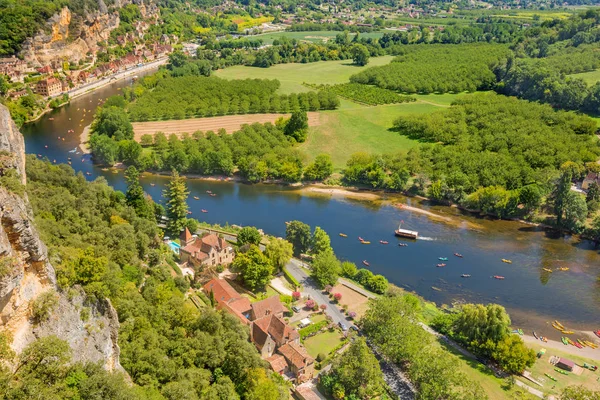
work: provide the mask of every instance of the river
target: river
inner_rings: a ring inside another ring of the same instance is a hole
[[[539,228],[515,222],[489,220],[462,213],[453,208],[430,205],[426,202],[399,196],[390,196],[379,201],[350,200],[340,196],[307,194],[296,189],[271,185],[253,185],[188,179],[190,196],[189,205],[194,217],[208,223],[254,225],[273,235],[285,235],[285,221],[300,220],[314,226],[320,226],[330,233],[332,246],[340,259],[352,261],[362,268],[362,261],[367,259],[373,272],[384,275],[392,282],[441,305],[456,301],[501,303],[510,312],[514,325],[558,339],[560,335],[547,324],[556,318],[570,328],[585,330],[600,329],[600,257],[593,243],[556,235]],[[118,191],[126,188],[121,170],[116,174],[93,166],[89,156],[68,152],[77,149],[80,134],[93,118],[93,112],[101,99],[120,93],[119,89],[133,82],[127,78],[74,100],[70,104],[44,116],[38,121],[23,127],[27,152],[40,155],[58,163],[66,163],[71,156],[73,169],[84,172],[89,180],[103,175]],[[147,174],[141,181],[145,189],[156,201],[161,201],[162,191],[169,178]],[[420,240],[405,242],[409,245],[401,248],[392,233],[402,219],[406,228],[420,231]],[[446,216],[448,219],[440,219],[402,209],[396,203],[405,203]],[[437,268],[438,257],[449,257],[445,267]],[[358,236],[371,241],[370,245],[359,244]],[[503,275],[505,280],[492,279],[492,275]],[[512,264],[502,263],[501,258],[512,259]],[[212,198],[205,193],[212,190],[217,196]],[[461,253],[465,258],[453,257],[454,252]],[[569,271],[557,271],[557,267],[568,267]],[[389,240],[389,245],[379,244],[379,240]],[[470,274],[471,278],[461,278],[461,274]],[[545,272],[543,268],[553,269],[553,273]],[[339,237],[340,232],[347,234],[347,238]]]

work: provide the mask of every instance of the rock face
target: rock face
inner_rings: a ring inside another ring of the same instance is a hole
[[[122,370],[119,361],[119,348],[117,342],[119,325],[116,312],[109,302],[87,304],[85,294],[75,288],[67,295],[57,291],[55,271],[48,259],[47,250],[33,224],[33,216],[26,194],[21,197],[0,185],[0,331],[8,331],[13,337],[12,347],[18,354],[26,346],[37,338],[53,334],[68,342],[72,349],[73,359],[79,361],[103,362],[107,370]],[[0,177],[17,174],[22,184],[26,184],[24,140],[5,107],[0,104]],[[41,294],[52,290],[58,299],[58,304],[44,322],[35,325],[31,318],[31,305]]]

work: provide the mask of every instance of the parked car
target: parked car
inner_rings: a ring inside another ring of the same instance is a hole
[[[342,331],[344,331],[344,332],[348,330],[348,328],[344,323],[340,321],[338,324]]]
[[[350,329],[355,331],[358,332],[359,330],[357,326],[353,325],[352,326],[351,324]]]
[[[292,306],[292,310],[297,313],[301,312],[300,311],[300,308],[296,306]]]

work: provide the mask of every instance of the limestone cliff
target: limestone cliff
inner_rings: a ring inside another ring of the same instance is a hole
[[[66,7],[48,20],[47,27],[25,41],[19,55],[26,61],[36,67],[46,66],[56,62],[61,63],[65,61],[78,63],[81,59],[85,59],[88,54],[95,55],[98,49],[98,43],[107,40],[113,30],[119,27],[120,21],[117,9],[132,2],[139,5],[141,13],[145,17],[158,13],[158,8],[153,4],[146,4],[141,0],[116,0],[110,10],[102,0],[98,0],[98,10],[81,15],[75,15]],[[144,0],[147,3],[151,0]]]
[[[122,369],[119,363],[119,348],[117,342],[119,324],[116,313],[110,302],[87,304],[85,294],[75,288],[68,295],[57,291],[55,271],[48,259],[47,249],[40,239],[33,222],[33,215],[26,194],[19,195],[0,184],[0,331],[8,331],[13,337],[12,347],[17,353],[37,338],[53,334],[67,341],[73,350],[73,360],[78,361],[101,361],[108,370]],[[22,185],[26,184],[24,140],[5,107],[0,104],[0,178],[10,176],[19,179]],[[43,293],[53,290],[58,301],[48,318],[42,322],[36,324],[31,317],[31,305]]]

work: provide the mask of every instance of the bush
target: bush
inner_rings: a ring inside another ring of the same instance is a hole
[[[320,322],[313,324],[299,330],[299,334],[301,339],[304,339],[309,336],[318,332],[322,329],[328,325],[328,321],[320,321]]]
[[[321,362],[325,360],[327,356],[323,353],[319,353],[316,358],[317,363],[318,362]]]
[[[320,308],[323,312],[327,309],[327,305],[326,304],[322,304],[321,303]]]
[[[313,309],[316,304],[316,302],[314,300],[310,299],[306,301],[305,306],[305,307],[309,309]]]
[[[217,264],[216,271],[218,273],[222,273],[224,270],[224,266],[220,264],[218,266]]]
[[[301,297],[301,293],[297,291],[294,291],[292,294],[292,298],[294,301],[298,301]]]
[[[286,268],[282,268],[282,271],[287,280],[293,285],[296,287],[294,288],[298,288],[301,286],[299,282],[289,273]]]
[[[334,296],[335,301],[338,302],[342,299],[342,294],[340,293],[335,293]]]
[[[37,323],[47,320],[51,313],[58,303],[58,298],[57,293],[52,290],[48,290],[37,297],[32,303],[31,308],[31,312],[33,320]]]
[[[319,305],[315,302],[314,306],[312,308],[313,311],[318,311],[319,309]]]

